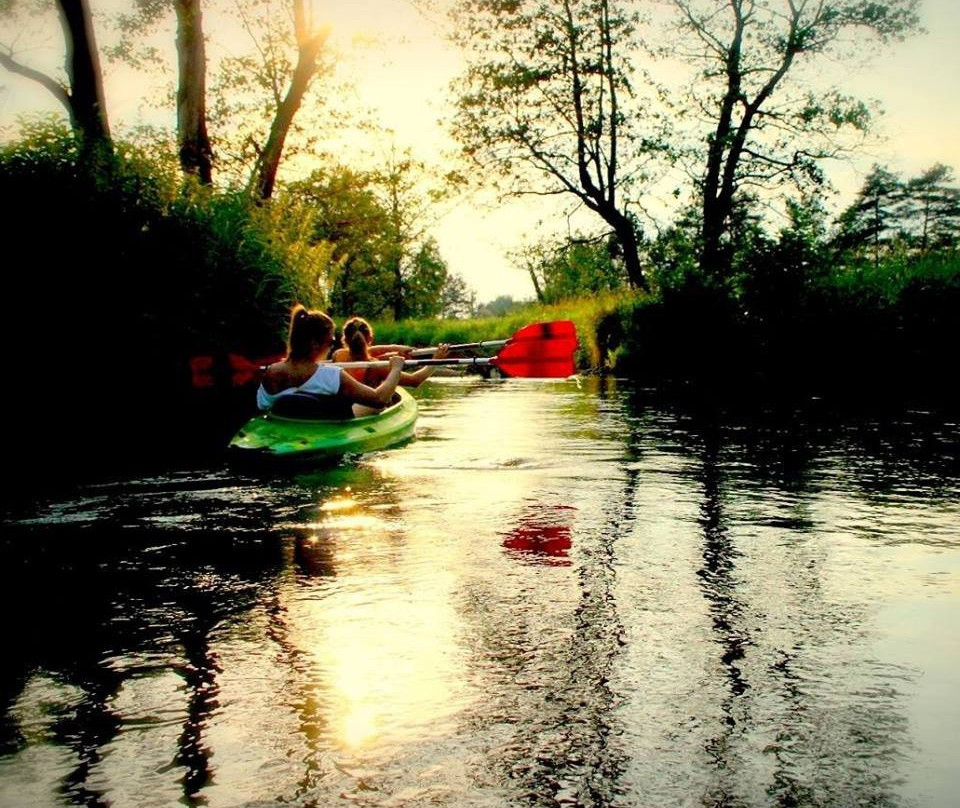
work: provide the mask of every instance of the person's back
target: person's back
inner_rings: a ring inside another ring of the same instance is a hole
[[[373,345],[374,336],[372,327],[362,317],[352,317],[344,324],[343,339],[346,345],[333,353],[332,362],[379,361],[398,353],[408,354],[413,348],[406,345]],[[387,377],[388,369],[380,367],[368,367],[366,368],[349,368],[344,370],[363,383],[373,386],[381,383]],[[406,387],[417,387],[433,374],[434,367],[424,366],[416,371],[401,373],[400,384]],[[441,359],[447,356],[449,347],[445,344],[440,344],[434,354],[434,358]]]

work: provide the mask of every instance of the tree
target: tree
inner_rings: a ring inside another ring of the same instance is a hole
[[[440,316],[449,319],[460,319],[472,317],[477,310],[476,294],[469,286],[463,276],[458,273],[448,273],[446,281],[441,291],[441,301]]]
[[[427,239],[420,246],[410,260],[410,269],[403,281],[403,316],[411,318],[429,318],[442,314],[445,308],[451,308],[455,305],[453,296],[460,290],[450,287],[450,273],[434,239]]]
[[[476,307],[474,313],[476,317],[501,317],[511,313],[523,307],[526,303],[522,301],[515,301],[511,295],[500,295],[493,300],[482,304]]]
[[[284,194],[298,199],[313,211],[314,225],[310,240],[314,243],[328,242],[333,245],[330,297],[332,309],[339,314],[375,317],[389,307],[389,290],[392,284],[390,274],[384,270],[385,235],[389,228],[389,216],[373,189],[370,174],[335,165],[328,168],[316,169],[307,179],[287,184]]]
[[[340,314],[378,318],[388,313],[396,319],[437,315],[442,307],[442,291],[448,279],[448,271],[436,245],[425,233],[426,213],[416,186],[417,164],[407,159],[392,159],[385,169],[362,172],[339,166],[315,170],[307,180],[289,184],[285,192],[311,208],[314,216],[313,243],[328,242],[333,245],[333,275],[330,295],[332,308]]]
[[[394,318],[398,320],[414,316],[429,316],[439,312],[439,298],[447,270],[434,240],[427,235],[427,228],[433,221],[428,200],[437,200],[443,196],[443,192],[425,185],[426,168],[423,163],[412,158],[409,152],[399,153],[394,150],[387,157],[384,168],[372,174],[371,179],[388,213],[389,229],[387,235],[388,247],[384,256],[385,268],[393,277],[391,303]],[[426,283],[435,308],[426,315],[423,292],[415,291]],[[441,266],[443,276],[431,284],[425,278]],[[419,299],[407,298],[419,294]],[[419,310],[425,314],[414,314]]]
[[[174,0],[177,19],[177,44],[179,81],[177,95],[177,126],[180,164],[185,173],[197,176],[200,182],[208,185],[212,183],[213,151],[207,131],[206,98],[206,60],[200,0]]]
[[[139,68],[146,61],[159,61],[152,49],[141,41],[155,24],[166,18],[173,6],[177,22],[178,85],[176,95],[178,148],[182,170],[209,185],[212,181],[214,156],[207,123],[212,124],[218,135],[218,170],[234,183],[244,183],[257,199],[271,198],[292,125],[315,77],[331,69],[331,63],[323,59],[329,27],[314,28],[308,0],[239,0],[229,3],[210,2],[204,6],[212,17],[214,31],[237,18],[252,44],[253,52],[235,52],[220,60],[209,94],[213,102],[208,116],[206,46],[200,0],[134,0],[132,11],[113,16],[122,41],[109,52]]]
[[[454,38],[470,59],[466,73],[454,85],[458,105],[453,129],[465,157],[475,164],[479,177],[494,173],[507,180],[506,193],[567,196],[599,216],[612,230],[620,244],[627,274],[634,287],[648,287],[639,256],[639,223],[628,196],[632,188],[644,178],[645,159],[664,148],[654,137],[640,137],[629,103],[634,100],[629,57],[637,48],[637,15],[621,10],[615,0],[538,0],[534,2],[491,0],[465,0],[455,3],[450,15],[455,24]]]
[[[956,247],[960,233],[960,188],[956,187],[952,168],[937,163],[917,177],[908,181],[905,188],[907,214],[911,217],[908,226],[913,241],[923,254],[931,248]]]
[[[0,50],[0,63],[9,70],[37,82],[46,89],[63,105],[69,116],[74,132],[81,138],[88,153],[112,147],[98,50],[88,0],[57,0],[57,8],[64,36],[66,81],[49,75],[24,63],[15,53],[11,45],[5,44]],[[16,10],[16,4],[5,4],[1,9],[8,16]]]
[[[886,169],[875,165],[854,202],[838,216],[838,227],[834,242],[835,249],[856,255],[868,249],[872,250],[874,265],[878,265],[883,252],[898,234],[902,233],[903,219],[904,187],[899,177]]]
[[[172,6],[176,19],[177,86],[176,91],[176,136],[180,166],[185,175],[196,177],[202,185],[212,185],[214,156],[207,128],[206,95],[207,62],[205,38],[200,0],[133,0],[129,8],[108,18],[119,35],[119,40],[105,49],[108,59],[114,59],[136,69],[163,64],[156,47],[149,43],[149,36],[161,21],[166,19]]]
[[[821,57],[843,58],[846,35],[856,34],[859,50],[868,36],[883,44],[903,37],[918,28],[917,0],[889,0],[885,3],[857,0],[671,0],[680,15],[680,28],[692,37],[694,62],[701,65],[686,110],[693,115],[707,114],[710,127],[699,186],[702,209],[700,270],[721,282],[730,268],[730,256],[724,247],[738,193],[746,187],[770,187],[786,180],[820,179],[819,162],[840,148],[833,136],[844,130],[866,130],[870,116],[866,104],[835,91],[819,98],[801,88],[789,87],[799,63]]]
[[[529,275],[539,303],[551,303],[623,288],[628,282],[622,263],[618,262],[619,244],[615,239],[577,237],[556,243],[542,242],[528,247],[514,255],[514,259]]]
[[[330,32],[329,26],[318,29],[314,28],[307,0],[293,0],[293,26],[298,58],[292,71],[287,89],[282,98],[277,95],[275,113],[266,143],[258,157],[252,178],[251,185],[260,199],[269,199],[272,195],[285,142],[293,120],[310,85],[320,68],[319,59]]]
[[[312,91],[320,78],[330,78],[334,68],[333,52],[326,44],[330,28],[315,28],[311,19],[308,0],[237,0],[230,6],[229,18],[223,18],[224,6],[212,3],[206,7],[212,30],[225,25],[238,26],[249,42],[249,49],[238,48],[236,39],[230,52],[210,66],[207,98],[208,123],[214,135],[217,174],[228,183],[246,187],[255,199],[268,199],[273,195],[280,169],[299,153],[315,154],[320,151],[316,140],[329,129],[316,113],[320,107],[320,96]]]

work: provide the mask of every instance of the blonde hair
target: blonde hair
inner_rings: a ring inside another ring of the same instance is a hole
[[[301,304],[295,304],[291,311],[287,345],[287,354],[289,359],[310,359],[314,341],[322,346],[332,342],[335,331],[335,323],[328,315],[323,312],[315,310],[309,310]]]

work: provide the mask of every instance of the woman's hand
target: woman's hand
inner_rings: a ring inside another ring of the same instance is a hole
[[[432,358],[437,359],[441,359],[446,358],[449,352],[449,345],[446,343],[440,343],[437,348]]]

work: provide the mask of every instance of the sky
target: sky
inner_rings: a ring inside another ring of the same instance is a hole
[[[868,68],[824,64],[824,73],[842,75],[842,88],[852,94],[878,100],[885,113],[877,128],[878,140],[854,162],[830,164],[827,174],[840,192],[837,205],[849,204],[873,163],[880,163],[911,177],[940,161],[960,171],[960,7],[955,0],[921,0],[922,23],[928,32],[892,46]],[[459,54],[443,40],[440,31],[404,0],[317,0],[314,5],[317,20],[331,24],[333,42],[346,49],[358,37],[373,37],[380,45],[366,48],[354,63],[358,99],[371,108],[380,125],[391,130],[390,141],[401,149],[408,148],[428,164],[438,165],[454,144],[439,122],[446,111],[447,85],[463,66]],[[544,202],[498,202],[490,196],[472,194],[447,205],[431,230],[450,269],[464,276],[482,303],[503,294],[522,300],[533,296],[532,284],[524,272],[511,264],[508,254],[540,238],[564,232],[567,222]],[[0,123],[10,123],[19,113],[58,108],[38,85],[0,70]],[[111,119],[131,119],[141,114],[144,84],[108,67],[106,85]],[[49,32],[51,55],[59,38],[59,29]],[[91,0],[94,10],[117,0]],[[14,32],[0,32],[0,44],[7,44]],[[358,141],[356,155],[363,151]]]

